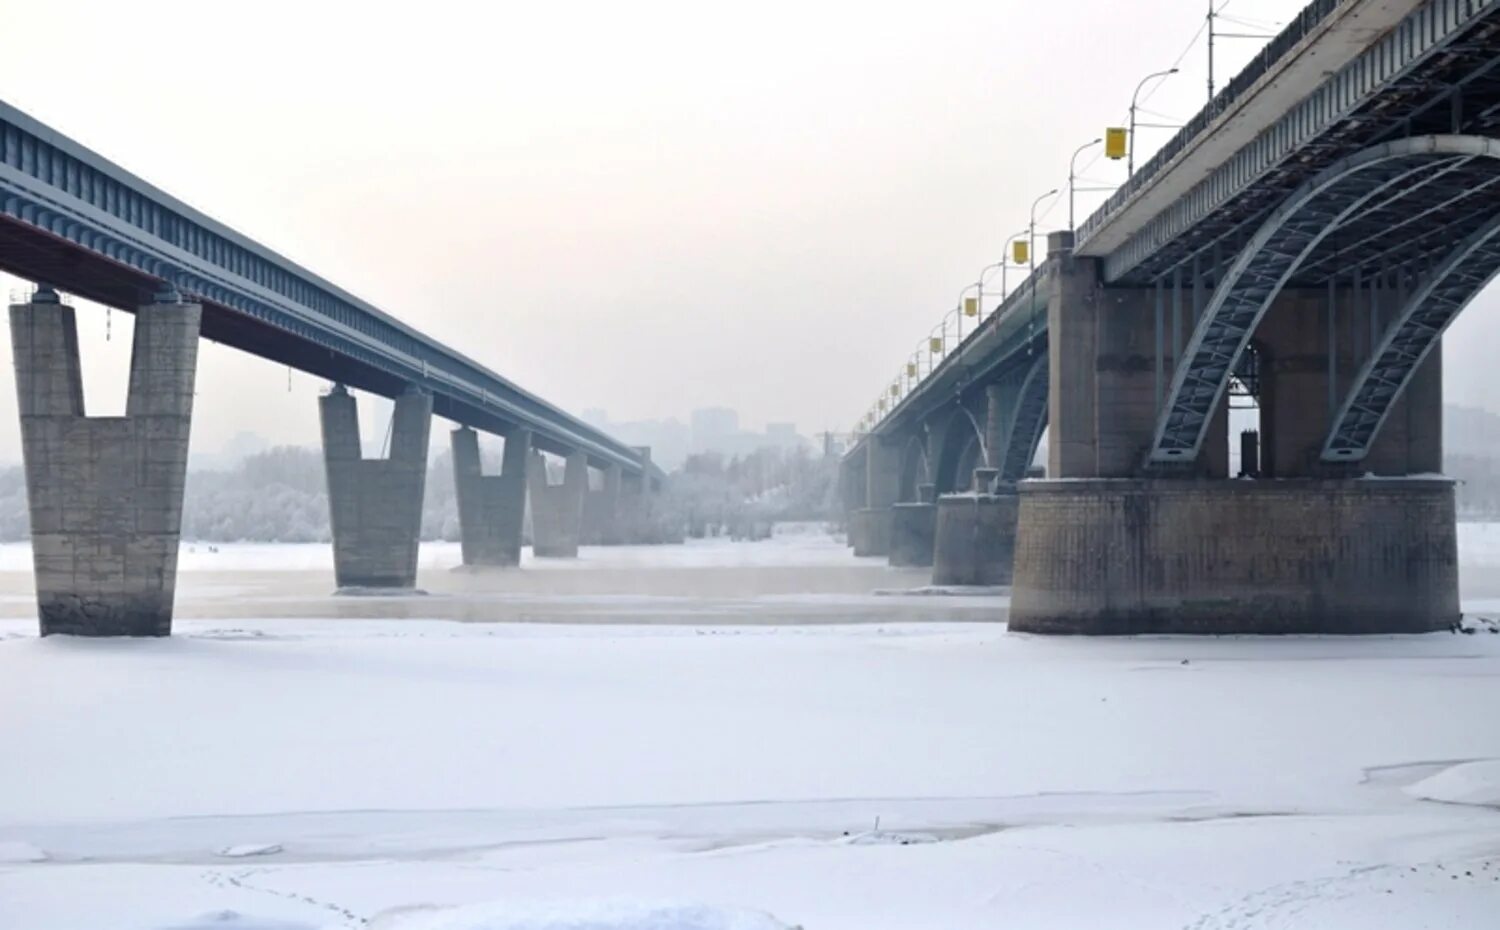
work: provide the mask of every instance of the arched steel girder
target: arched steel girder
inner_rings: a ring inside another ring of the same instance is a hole
[[[1458,314],[1500,271],[1500,215],[1496,216],[1456,246],[1444,260],[1422,279],[1385,330],[1383,338],[1360,369],[1328,432],[1320,458],[1326,462],[1356,462],[1365,459],[1391,408],[1420,365]]]
[[[913,434],[908,440],[902,454],[900,485],[898,492],[898,499],[903,502],[916,502],[919,498],[918,490],[921,485],[931,483],[931,470],[926,447],[925,429],[923,433]]]
[[[1027,371],[1018,392],[1004,449],[1000,453],[996,466],[999,470],[998,481],[1004,484],[1013,484],[1023,479],[1033,459],[1048,417],[1049,389],[1049,352],[1043,352],[1038,354]]]
[[[1211,416],[1221,401],[1235,363],[1264,314],[1285,285],[1330,236],[1341,230],[1364,230],[1360,243],[1380,241],[1379,229],[1388,227],[1387,217],[1419,215],[1429,224],[1448,224],[1444,210],[1453,210],[1466,194],[1486,192],[1500,177],[1500,140],[1471,136],[1444,135],[1413,137],[1364,150],[1329,167],[1296,191],[1267,219],[1230,266],[1201,315],[1173,377],[1167,400],[1158,421],[1149,456],[1151,464],[1195,461],[1200,452]],[[1352,253],[1342,260],[1355,266],[1363,257]]]
[[[936,469],[932,476],[937,494],[950,493],[960,489],[960,465],[972,446],[974,450],[974,459],[980,462],[988,460],[984,442],[984,431],[971,412],[963,404],[956,404],[957,409],[951,413],[946,423]],[[968,476],[963,476],[966,488]]]

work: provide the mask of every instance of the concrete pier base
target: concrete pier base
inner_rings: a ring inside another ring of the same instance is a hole
[[[580,452],[567,456],[563,481],[555,485],[549,484],[544,460],[539,452],[534,452],[527,472],[531,505],[533,552],[539,558],[577,558],[584,514],[585,497],[588,491],[588,467],[586,455]]]
[[[431,396],[412,388],[395,400],[388,459],[363,459],[355,398],[340,385],[319,400],[337,587],[342,588],[413,588],[415,584],[432,402]]]
[[[590,488],[585,495],[582,536],[582,543],[588,545],[613,545],[621,542],[617,517],[622,478],[622,468],[618,465],[611,465],[600,470],[600,488]]]
[[[74,310],[42,290],[32,303],[11,306],[10,318],[30,518],[40,633],[94,636],[162,636],[170,634],[201,312],[199,304],[157,303],[136,310],[126,416],[89,418],[85,414]]]
[[[891,507],[867,508],[855,512],[853,516],[854,525],[858,527],[853,553],[856,556],[888,556],[891,531]]]
[[[1015,493],[997,494],[970,493],[961,495],[944,495],[937,500],[933,564],[933,585],[1007,586],[1012,580],[1019,500]]]
[[[457,504],[459,513],[462,561],[465,566],[514,567],[520,563],[527,488],[527,465],[532,453],[530,431],[518,428],[505,436],[501,475],[486,476],[482,473],[477,434],[466,426],[451,433]]]
[[[1387,479],[1243,481],[1188,481],[1157,479],[1080,479],[1022,483],[1010,629],[1025,632],[1099,634],[1168,633],[1370,633],[1421,632],[1447,628],[1459,619],[1454,486],[1446,479]]]
[[[901,567],[924,567],[933,565],[934,535],[936,519],[936,504],[928,502],[908,502],[894,504],[890,509],[890,537],[888,558],[890,566]]]

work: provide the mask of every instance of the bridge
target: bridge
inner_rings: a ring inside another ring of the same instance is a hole
[[[431,415],[458,423],[452,437],[465,563],[514,566],[519,558],[528,493],[537,555],[575,556],[579,543],[655,538],[650,494],[663,480],[647,449],[626,446],[471,359],[172,197],[13,107],[0,103],[0,268],[39,285],[31,299],[10,308],[42,633],[166,635],[170,628],[198,339],[205,337],[334,382],[320,404],[337,578],[340,588],[411,588],[414,584]],[[136,314],[127,412],[123,418],[85,417],[73,311],[58,295],[59,290]],[[362,458],[355,399],[346,386],[395,399],[390,455],[382,461]],[[481,474],[476,430],[506,437],[501,474]],[[541,452],[565,458],[564,482],[549,485]]]
[[[1500,7],[1498,0],[1316,0],[1079,228],[1049,234],[1046,259],[957,345],[943,344],[928,372],[913,363],[884,390],[843,462],[843,487],[855,552],[933,568],[937,583],[1012,583],[1012,629],[1048,632],[1356,632],[1440,628],[1458,619],[1453,487],[1441,476],[1441,334],[1500,268]],[[1253,410],[1259,425],[1238,438],[1239,468],[1231,476],[1230,399]],[[1046,429],[1046,477],[1027,479]]]

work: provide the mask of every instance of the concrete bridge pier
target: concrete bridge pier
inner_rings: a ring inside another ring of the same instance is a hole
[[[531,506],[533,553],[539,558],[577,558],[584,514],[585,498],[588,492],[588,465],[586,455],[581,452],[573,452],[566,459],[563,482],[555,485],[549,484],[546,466],[540,452],[533,451],[527,473]]]
[[[852,514],[851,531],[855,556],[888,556],[890,549],[892,521],[892,507],[899,495],[901,460],[900,449],[878,437],[871,437],[865,448],[867,459],[864,470],[865,484],[864,506]]]
[[[599,488],[589,487],[584,498],[582,533],[582,543],[586,545],[613,545],[622,542],[616,520],[623,474],[621,466],[612,464],[600,470]]]
[[[532,452],[530,431],[517,428],[505,436],[501,474],[483,475],[476,431],[465,427],[451,432],[456,494],[459,514],[462,561],[465,566],[486,567],[514,567],[520,563],[527,488],[527,464]]]
[[[1067,234],[1055,234],[1049,248],[1053,285],[1048,312],[1051,374],[1049,479],[1020,483],[1010,629],[1023,632],[1105,634],[1168,633],[1390,633],[1443,629],[1459,619],[1454,484],[1431,474],[1441,462],[1441,356],[1428,355],[1357,469],[1319,459],[1334,413],[1374,342],[1372,318],[1351,300],[1329,301],[1329,290],[1279,293],[1249,336],[1259,348],[1257,385],[1265,480],[1229,480],[1224,403],[1207,417],[1197,454],[1162,466],[1150,456],[1176,361],[1173,343],[1156,331],[1162,316],[1150,290],[1106,287],[1093,260],[1074,258]],[[1186,344],[1196,315],[1187,307],[1182,343]]]
[[[126,416],[86,417],[74,309],[61,304],[55,292],[44,287],[26,304],[12,305],[10,315],[41,635],[160,636],[170,635],[201,312],[201,307],[165,297],[136,311]]]
[[[356,399],[340,384],[319,400],[337,587],[410,589],[415,585],[432,403],[431,396],[413,387],[395,399],[389,458],[365,459],[362,454]]]
[[[994,490],[993,485],[999,469],[984,468],[975,470],[974,487],[970,493],[940,496],[937,501],[932,584],[950,586],[997,586],[1011,584],[1019,502],[1013,487]]]
[[[923,484],[917,487],[918,500],[914,502],[903,502],[892,504],[890,512],[890,538],[888,560],[892,567],[925,567],[933,565],[935,524],[936,520],[935,485]]]

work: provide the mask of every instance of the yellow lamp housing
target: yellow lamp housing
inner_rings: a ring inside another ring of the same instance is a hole
[[[940,353],[943,349],[943,342],[941,337],[930,337],[929,342],[929,351],[932,353]]]
[[[906,366],[906,372],[908,377],[913,378],[917,377],[918,373],[918,367],[916,362],[908,362]]]
[[[1029,260],[1029,243],[1025,240],[1018,239],[1012,242],[1012,259],[1016,264],[1021,265],[1027,264]]]
[[[882,397],[879,400],[879,409],[882,411],[886,410],[887,402],[886,398]]]
[[[1128,150],[1128,137],[1127,130],[1122,127],[1110,127],[1105,130],[1105,156],[1115,161],[1126,157]]]
[[[966,297],[964,300],[964,315],[970,317],[976,317],[978,314],[978,299],[975,297]]]
[[[890,393],[893,398],[899,396],[899,384],[892,384],[889,389]]]

